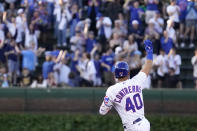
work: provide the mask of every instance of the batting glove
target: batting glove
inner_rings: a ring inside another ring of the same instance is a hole
[[[144,42],[145,48],[147,55],[147,59],[152,60],[153,60],[153,45],[151,41],[149,40],[145,40]]]

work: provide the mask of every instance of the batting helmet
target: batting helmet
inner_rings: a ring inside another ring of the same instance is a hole
[[[129,73],[129,67],[127,63],[122,61],[120,61],[116,63],[115,66],[115,72],[114,70],[115,74],[115,77],[118,78],[122,78],[128,75]]]

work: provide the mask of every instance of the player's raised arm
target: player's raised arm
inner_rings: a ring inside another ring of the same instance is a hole
[[[146,57],[147,59],[144,66],[141,70],[142,73],[143,71],[146,75],[150,75],[149,74],[152,68],[153,58],[153,46],[151,41],[149,40],[145,40],[144,42],[145,48],[147,55]]]

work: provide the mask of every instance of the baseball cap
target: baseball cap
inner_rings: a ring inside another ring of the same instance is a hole
[[[46,51],[45,54],[45,56],[51,56],[51,51]]]
[[[137,50],[138,51],[134,51],[134,55],[138,55],[141,56],[143,54],[141,52]]]
[[[60,51],[58,50],[53,51],[51,52],[51,56],[56,57],[58,56]]]
[[[115,53],[116,55],[120,53],[122,50],[123,49],[119,46],[115,48]]]
[[[103,13],[97,13],[96,20],[97,20],[104,15],[101,14]]]
[[[154,24],[154,22],[155,24],[154,19],[150,19],[148,23],[149,24]]]
[[[23,9],[21,7],[19,10],[18,8],[17,14],[19,14],[23,13]]]
[[[132,23],[132,25],[138,24],[140,23],[136,20],[133,20]]]
[[[88,18],[86,18],[85,21],[85,23],[91,23],[91,20]]]

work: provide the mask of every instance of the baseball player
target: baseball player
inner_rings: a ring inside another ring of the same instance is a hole
[[[129,67],[127,63],[125,62],[117,62],[115,65],[115,69],[114,74],[118,81],[115,85],[109,87],[106,92],[106,97],[105,95],[104,100],[100,108],[99,112],[101,115],[105,115],[112,107],[114,107],[118,113],[122,121],[123,125],[125,131],[150,131],[150,125],[149,121],[145,118],[144,113],[144,105],[142,91],[145,85],[146,84],[144,84],[150,71],[152,67],[153,55],[153,49],[152,42],[149,40],[145,40],[144,43],[146,52],[147,52],[146,60],[145,64],[139,73],[131,79],[129,77]]]

